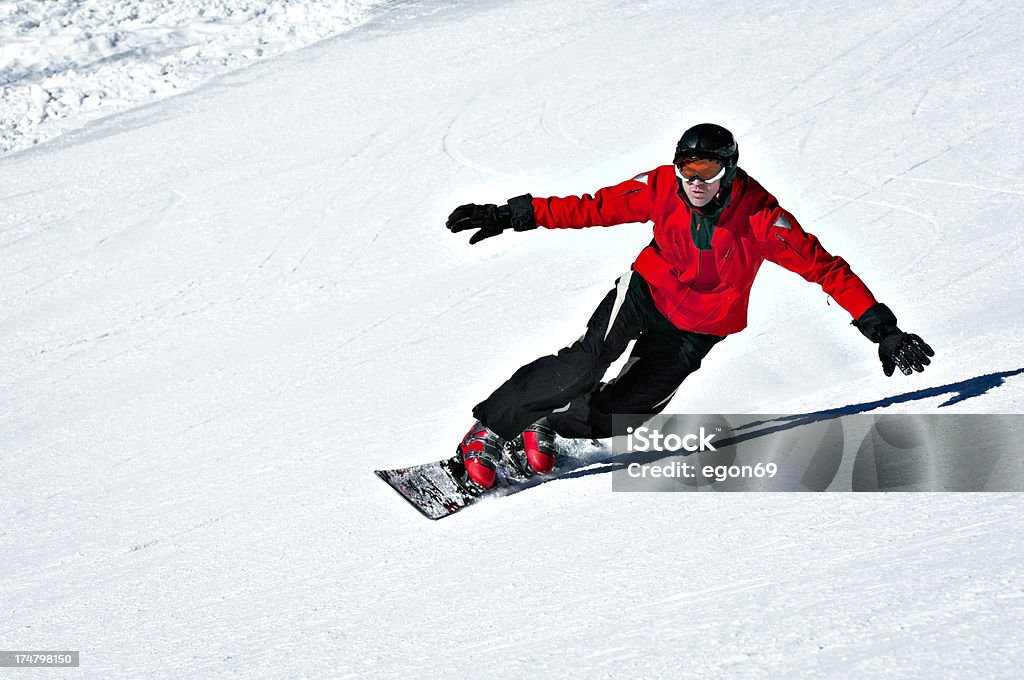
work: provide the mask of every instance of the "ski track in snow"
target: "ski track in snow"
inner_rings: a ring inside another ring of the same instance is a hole
[[[442,228],[448,212],[459,203],[590,192],[667,162],[679,133],[695,121],[720,120],[740,137],[741,163],[833,251],[844,256],[909,330],[921,334],[938,352],[925,374],[885,379],[874,351],[819,289],[767,263],[754,288],[748,329],[717,346],[668,407],[680,413],[794,413],[861,404],[891,412],[1023,412],[1019,219],[1024,203],[1018,7],[1007,0],[832,7],[806,2],[701,6],[701,35],[730,36],[713,67],[686,47],[695,13],[675,2],[426,1],[349,4],[370,20],[329,41],[262,59],[164,101],[118,97],[129,108],[113,116],[49,118],[22,130],[0,114],[5,141],[27,130],[50,140],[0,159],[0,394],[0,649],[81,649],[83,677],[475,677],[484,669],[494,677],[1017,677],[1024,658],[1021,494],[613,494],[606,460],[585,458],[581,472],[480,504],[435,524],[422,519],[371,472],[447,456],[470,422],[470,408],[522,363],[578,338],[593,308],[650,238],[649,226],[510,234],[471,247]],[[4,112],[21,106],[17,88],[49,78],[46,52],[10,41],[24,26],[3,23]],[[188,46],[160,53],[153,43],[102,68],[152,68]],[[950,407],[950,391],[922,398],[903,395],[1001,373]],[[212,30],[233,50],[262,23]],[[11,56],[36,60],[12,77]],[[98,13],[94,29],[125,29]],[[196,23],[165,34],[196,38]],[[46,41],[63,34],[43,22]],[[217,6],[245,14],[242,1]],[[161,3],[138,0],[143,15]]]

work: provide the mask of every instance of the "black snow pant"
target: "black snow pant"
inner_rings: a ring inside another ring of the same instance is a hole
[[[503,384],[473,410],[473,416],[504,439],[511,439],[544,416],[559,435],[569,438],[603,438],[625,433],[627,427],[638,426],[664,409],[684,379],[701,365],[701,360],[723,337],[681,330],[672,325],[655,307],[648,285],[638,273],[630,272],[621,277],[590,318],[586,332],[581,338],[555,355],[544,356],[520,368]],[[627,362],[618,376],[605,384],[601,381],[608,367],[622,354],[633,338],[636,342]],[[613,429],[612,415],[618,416]]]

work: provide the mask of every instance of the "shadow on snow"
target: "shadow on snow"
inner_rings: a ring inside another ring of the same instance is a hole
[[[735,436],[721,441],[722,446],[748,441],[767,435],[847,415],[860,414],[905,403],[946,395],[951,395],[939,408],[950,406],[987,393],[1003,385],[1008,378],[1024,374],[1024,367],[1014,370],[987,374],[941,386],[918,390],[874,401],[857,403],[807,414],[783,416],[769,420],[751,422],[738,428]],[[601,446],[588,451],[582,450],[579,456],[567,454],[559,466],[559,472],[556,476],[536,479],[510,488],[508,493],[512,494],[557,479],[568,479],[608,473],[623,469],[632,463],[648,464],[679,453],[656,451],[640,454],[618,455],[603,441]],[[781,424],[743,434],[739,431],[777,422]]]

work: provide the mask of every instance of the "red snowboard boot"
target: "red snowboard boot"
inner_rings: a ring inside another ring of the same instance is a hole
[[[492,432],[479,421],[476,421],[459,445],[456,457],[464,467],[465,475],[460,477],[462,482],[468,486],[472,492],[481,493],[494,485],[497,475],[497,465],[502,457],[502,452],[505,442],[496,434]]]
[[[556,461],[555,432],[547,423],[546,419],[542,419],[528,428],[509,445],[509,455],[514,466],[522,475],[545,474],[553,469]]]

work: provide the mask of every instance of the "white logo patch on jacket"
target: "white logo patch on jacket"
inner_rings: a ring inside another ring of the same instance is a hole
[[[784,215],[780,215],[776,220],[773,225],[784,229],[792,229],[792,225]]]

